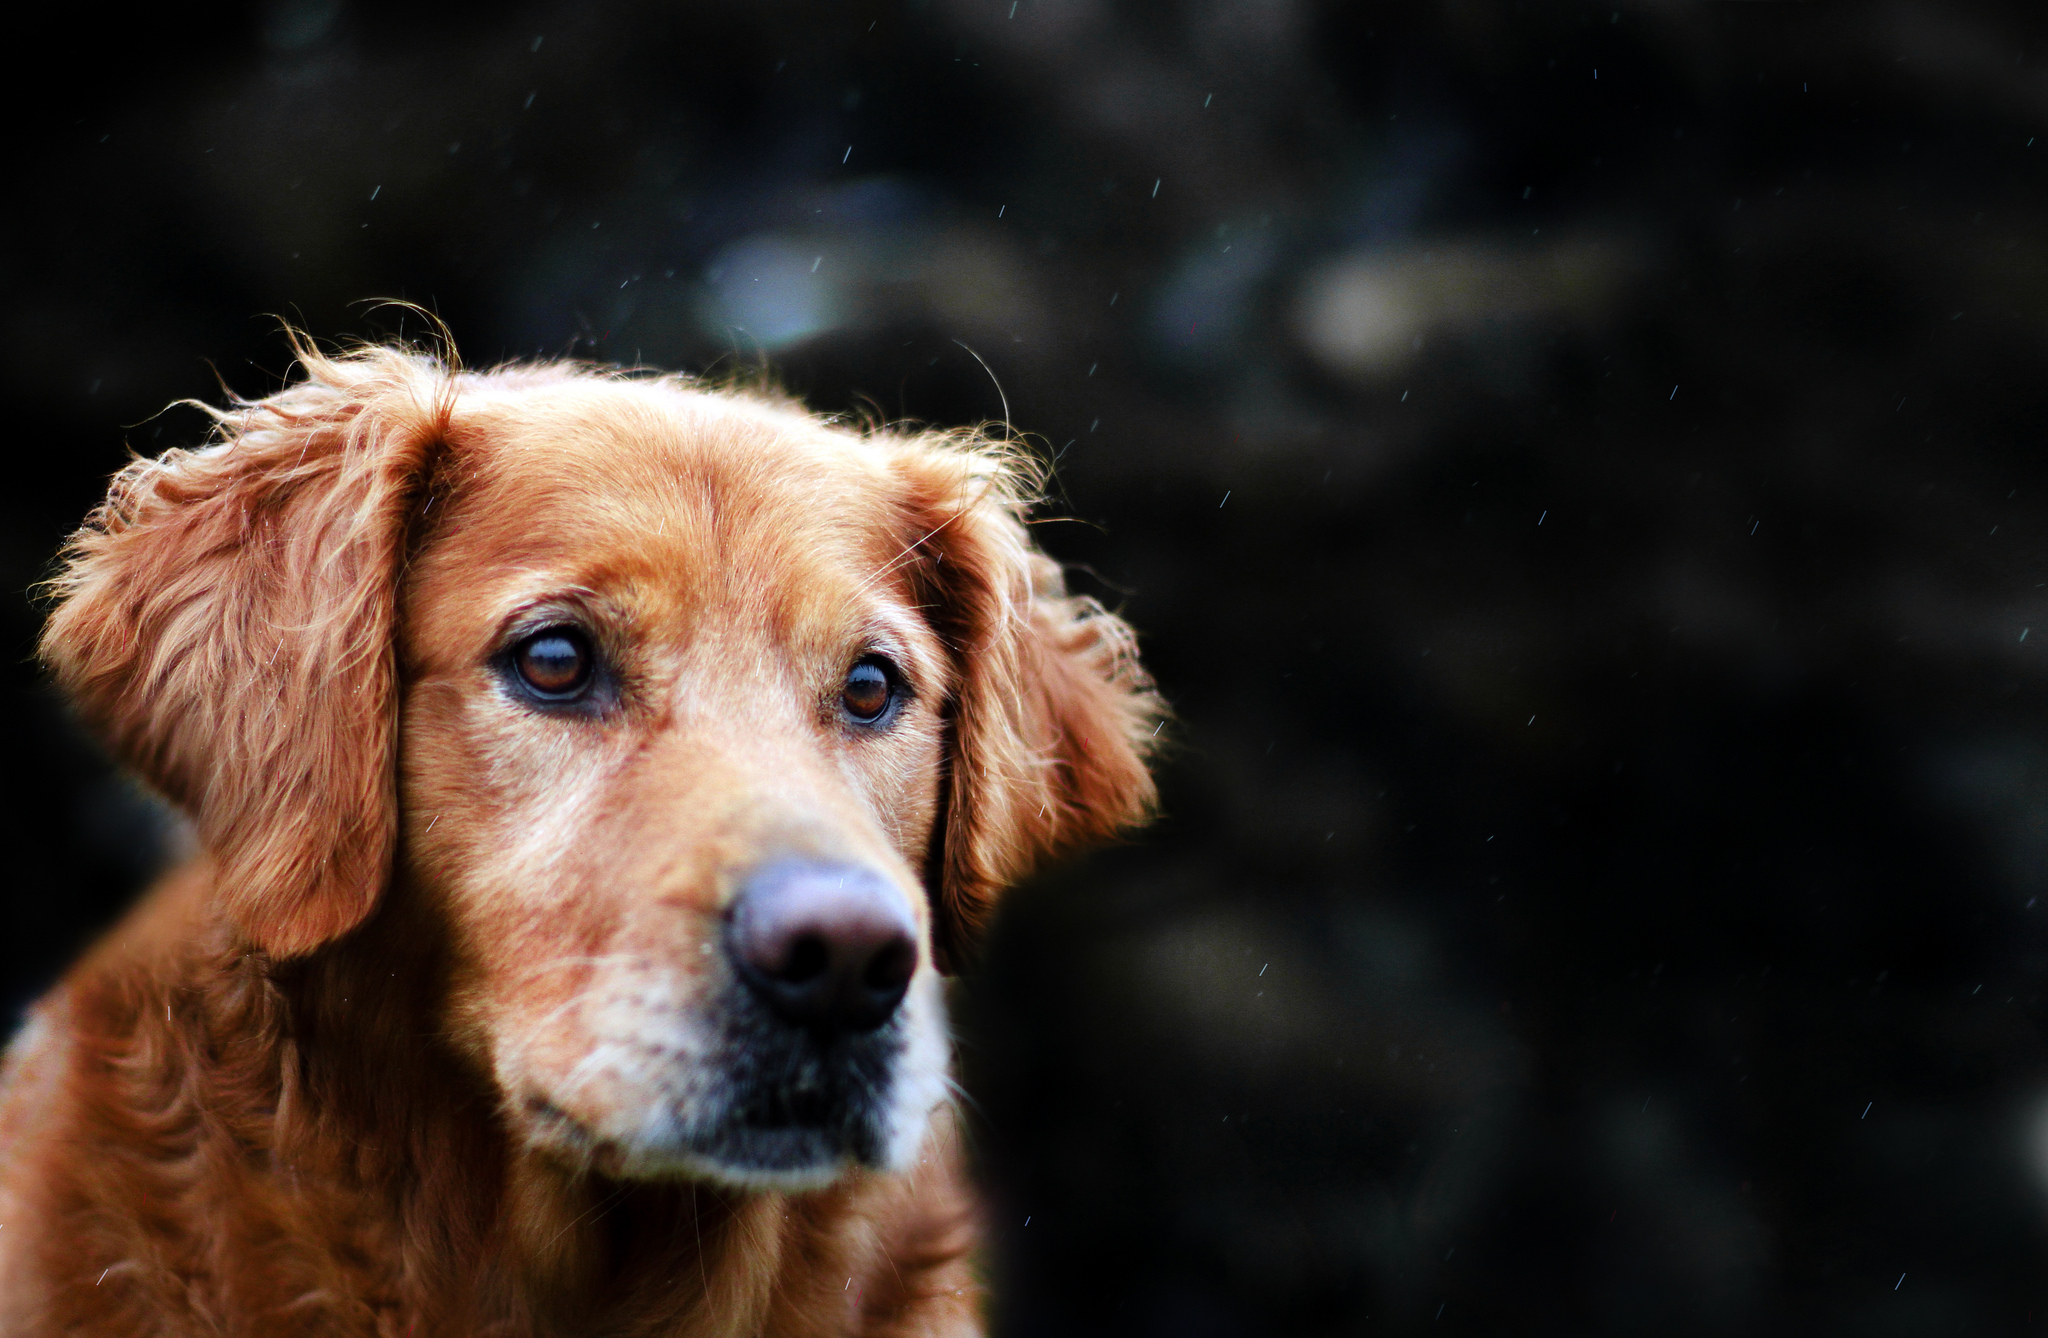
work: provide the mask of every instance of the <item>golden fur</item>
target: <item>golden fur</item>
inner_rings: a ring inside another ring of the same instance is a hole
[[[33,1011],[0,1070],[0,1335],[958,1334],[979,1331],[974,1209],[945,1092],[947,1048],[937,971],[968,945],[998,892],[1045,859],[1138,821],[1152,798],[1143,756],[1158,713],[1122,623],[1065,592],[1020,523],[1034,480],[1018,458],[968,435],[853,433],[763,398],[557,365],[461,374],[418,352],[377,347],[333,358],[302,349],[305,378],[270,398],[222,411],[213,444],[131,464],[67,551],[42,649],[57,678],[115,754],[190,816],[205,853],[172,874]],[[920,956],[874,1096],[873,1154],[784,1172],[695,1154],[683,1137],[749,1056],[718,1052],[717,936],[737,868],[789,849],[878,869],[916,906]],[[507,639],[552,618],[587,626],[613,678],[606,705],[575,716],[523,707],[500,681]],[[887,730],[848,731],[829,708],[851,658],[881,646],[903,667],[906,701]]]

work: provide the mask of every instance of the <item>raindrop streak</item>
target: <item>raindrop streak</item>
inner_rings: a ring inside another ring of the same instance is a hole
[[[1231,494],[1231,490],[1227,490],[1219,504],[1219,509],[1222,509],[1223,505],[1226,504],[1228,499]]]
[[[998,215],[999,219],[1003,217],[1007,207],[1006,203],[1005,205],[999,207]]]
[[[1667,403],[1671,400],[1675,400],[1675,396],[1679,387],[1675,384],[1669,397],[1667,397]]]
[[[1540,514],[1537,524],[1539,527],[1547,516],[1547,509]]]
[[[842,165],[846,164],[850,158],[851,148],[853,147],[850,143],[842,158]]]
[[[374,188],[370,197],[368,198],[373,202],[381,191],[381,184],[380,184]]]
[[[1859,1117],[1859,1119],[1867,1119],[1867,1116],[1874,1104],[1874,1100],[1866,1105],[1864,1112]]]
[[[1151,198],[1156,198],[1163,178],[1155,179],[1155,183],[1151,193]]]
[[[1206,95],[1203,105],[1205,109],[1209,107],[1213,97],[1213,93]]]
[[[1902,1272],[1898,1281],[1895,1285],[1894,1291],[1899,1290],[1902,1286],[1905,1273]]]

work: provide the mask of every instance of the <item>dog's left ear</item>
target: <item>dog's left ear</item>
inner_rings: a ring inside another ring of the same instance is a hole
[[[221,907],[253,946],[279,959],[305,954],[363,921],[387,880],[395,842],[395,605],[409,517],[447,419],[449,376],[430,359],[389,348],[331,360],[301,348],[307,380],[221,415],[214,445],[134,462],[116,476],[106,500],[72,539],[52,588],[61,600],[46,624],[40,650],[63,687],[116,755],[188,812],[214,861]]]
[[[1027,467],[987,446],[938,435],[900,443],[894,465],[907,482],[910,524],[904,559],[928,616],[953,653],[955,677],[950,703],[947,797],[926,877],[934,898],[934,944],[942,969],[955,969],[968,954],[1000,891],[1063,853],[1110,838],[1148,816],[1157,794],[1146,762],[1165,710],[1137,659],[1130,627],[1089,599],[1067,595],[1059,566],[1034,548],[1022,521],[1035,483]]]

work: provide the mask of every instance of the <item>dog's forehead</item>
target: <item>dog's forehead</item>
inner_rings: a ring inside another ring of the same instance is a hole
[[[501,598],[516,600],[523,589],[552,585],[630,594],[676,612],[800,591],[810,601],[888,592],[887,569],[905,544],[898,487],[881,450],[859,438],[776,406],[668,385],[589,381],[492,397],[456,414],[449,433],[453,485],[424,564],[453,564]]]

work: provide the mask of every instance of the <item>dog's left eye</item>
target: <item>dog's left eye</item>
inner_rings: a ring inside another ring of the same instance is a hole
[[[895,681],[888,663],[879,656],[870,656],[856,663],[848,673],[840,695],[841,706],[850,718],[861,724],[876,724],[888,711],[894,696]]]
[[[587,640],[574,628],[550,628],[528,638],[514,649],[512,663],[524,685],[544,699],[561,700],[575,696],[589,682],[594,658]]]

